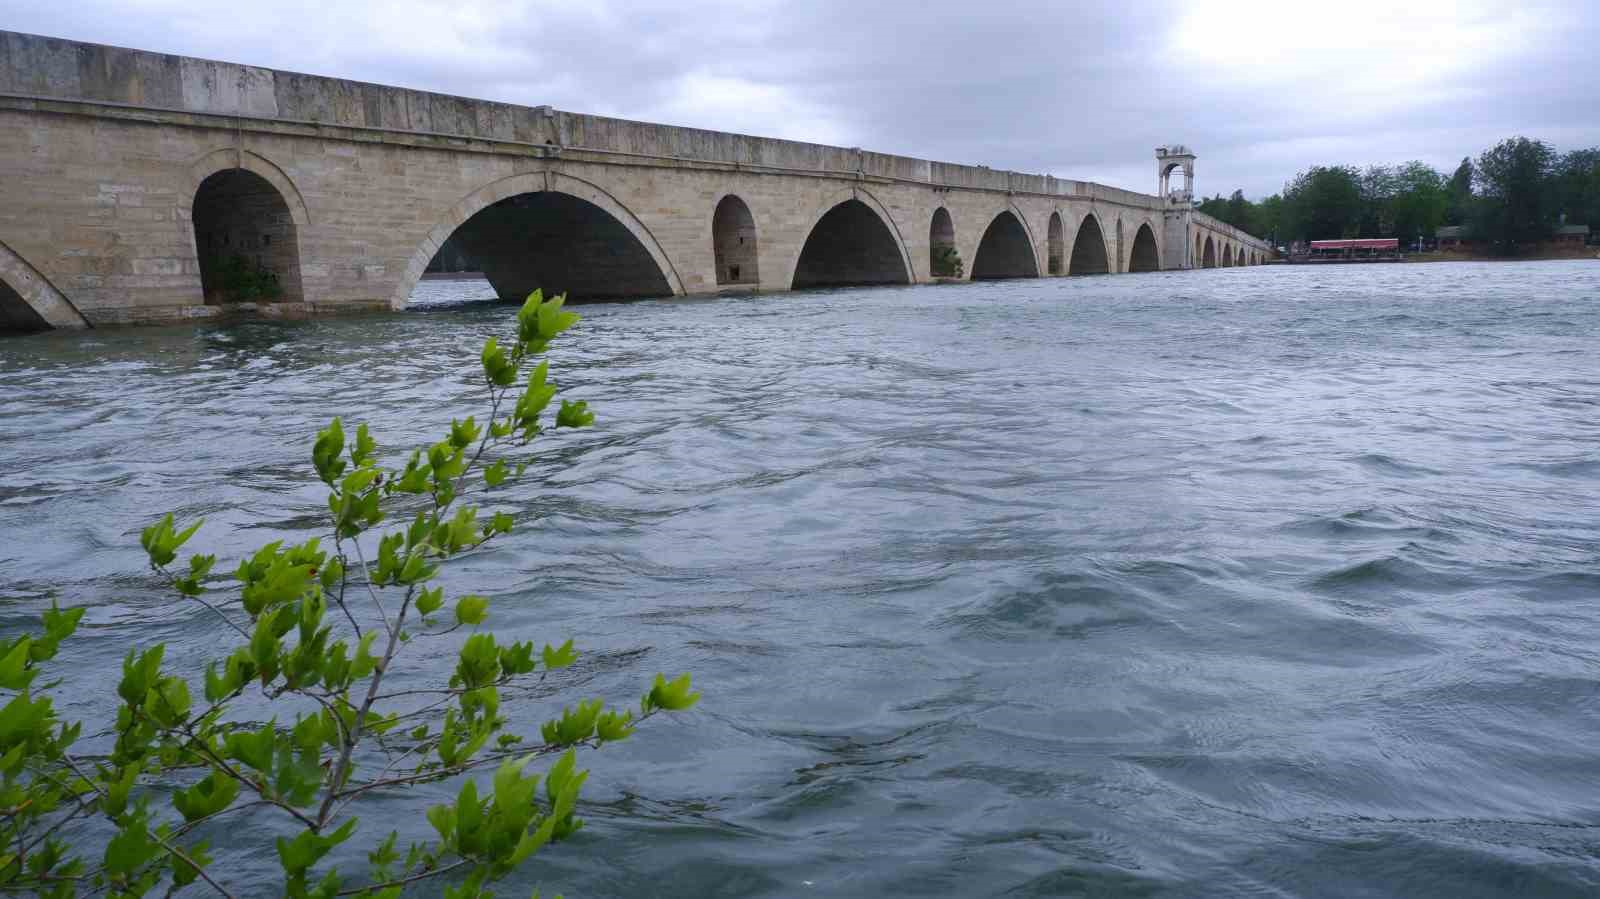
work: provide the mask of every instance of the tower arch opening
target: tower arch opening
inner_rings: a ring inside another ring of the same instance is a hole
[[[230,168],[213,173],[201,181],[194,195],[191,218],[205,304],[234,302],[295,302],[303,300],[297,227],[289,206],[277,187],[257,173],[243,168]]]
[[[757,232],[753,216],[747,204],[738,195],[728,194],[719,201],[713,215],[712,230],[717,284],[759,284]]]
[[[929,272],[932,277],[941,278],[961,278],[964,274],[964,267],[956,247],[956,238],[952,217],[946,208],[941,206],[935,210],[931,218],[929,229]]]
[[[1202,261],[1202,267],[1207,268],[1213,268],[1217,267],[1216,249],[1212,238],[1208,235],[1205,239]]]
[[[1053,212],[1049,220],[1047,235],[1047,272],[1051,275],[1061,275],[1065,273],[1064,226],[1060,212]]]
[[[1093,213],[1085,216],[1077,231],[1072,250],[1070,261],[1069,274],[1076,275],[1109,273],[1110,269],[1103,232]]]
[[[861,286],[887,284],[908,284],[910,280],[899,244],[887,225],[874,209],[858,199],[849,199],[835,205],[819,219],[807,237],[796,265],[792,285],[795,289],[831,286]]]
[[[486,206],[465,220],[451,237],[479,266],[500,299],[519,302],[536,289],[565,294],[572,300],[612,300],[670,296],[675,293],[652,255],[628,227],[606,210],[579,197],[559,191],[547,190],[517,194]]]
[[[975,254],[972,271],[973,280],[1037,277],[1039,273],[1033,247],[1026,230],[1015,214],[1010,209],[999,212],[986,229]]]
[[[1148,223],[1142,223],[1134,236],[1128,270],[1132,272],[1147,272],[1160,270],[1159,252],[1153,231]]]

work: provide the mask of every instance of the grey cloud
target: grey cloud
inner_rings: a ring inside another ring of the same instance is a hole
[[[1536,24],[1525,46],[1502,47],[1435,77],[1397,78],[1379,102],[1352,102],[1338,72],[1378,79],[1407,70],[1406,42],[1287,58],[1268,72],[1194,60],[1172,52],[1175,30],[1194,0],[1146,2],[877,3],[841,0],[796,3],[683,0],[676,2],[405,3],[289,0],[267,7],[225,8],[173,0],[78,0],[72,4],[28,2],[0,17],[0,27],[280,67],[460,94],[698,126],[830,139],[887,152],[1100,180],[1145,192],[1154,189],[1153,146],[1178,139],[1198,148],[1200,191],[1265,195],[1310,164],[1341,162],[1362,165],[1420,158],[1444,168],[1512,133],[1542,136],[1564,147],[1600,144],[1591,54],[1600,30],[1579,0],[1459,14],[1441,9],[1436,27],[1446,36],[1456,24],[1497,29],[1514,14]],[[743,96],[704,96],[738,83],[756,91],[731,124],[729,107]],[[1236,49],[1248,49],[1258,32],[1240,17]],[[1442,36],[1430,50],[1455,53]]]

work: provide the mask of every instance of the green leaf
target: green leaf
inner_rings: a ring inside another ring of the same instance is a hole
[[[699,692],[690,692],[690,675],[686,673],[668,683],[663,674],[657,674],[652,689],[645,696],[642,702],[642,710],[646,713],[656,710],[675,711],[687,709],[693,706],[700,698]]]
[[[632,724],[633,718],[631,712],[606,712],[600,716],[596,724],[596,735],[602,742],[609,742],[623,740],[630,736],[634,731]]]
[[[489,600],[485,597],[472,595],[461,598],[458,602],[456,608],[456,618],[459,623],[465,625],[476,625],[481,623],[486,619]]]
[[[509,476],[509,471],[504,459],[497,461],[483,471],[483,477],[486,484],[491,487],[497,487],[506,481]]]
[[[313,464],[320,478],[331,487],[345,469],[346,465],[341,457],[345,441],[341,419],[336,417],[327,428],[319,432],[313,447]]]
[[[572,402],[564,400],[558,412],[556,422],[557,427],[577,428],[592,425],[595,420],[595,415],[587,410],[587,403],[583,401]]]
[[[601,700],[597,699],[587,702],[579,702],[576,708],[564,708],[561,718],[547,722],[541,728],[541,735],[546,743],[556,746],[570,746],[588,739],[595,734],[595,727],[603,705]]]
[[[352,818],[331,834],[322,836],[308,829],[300,832],[292,841],[279,836],[276,843],[282,867],[291,877],[302,875],[334,847],[348,839],[357,824],[357,820]]]
[[[507,357],[496,338],[490,337],[485,345],[480,356],[486,380],[493,386],[506,387],[514,383],[517,373],[517,367]]]
[[[203,523],[203,518],[182,531],[175,533],[173,515],[169,513],[155,525],[145,528],[141,533],[141,543],[153,565],[163,567],[171,563],[176,557],[176,550],[184,544],[199,528]]]
[[[423,616],[429,615],[440,608],[443,603],[443,587],[438,587],[430,589],[424,589],[419,592],[415,602],[418,613]]]
[[[18,691],[26,689],[38,673],[29,667],[32,638],[28,636],[22,636],[17,640],[0,660],[0,687]]]
[[[477,441],[481,433],[481,428],[475,423],[475,418],[470,416],[464,421],[452,420],[451,431],[449,438],[449,444],[459,450],[465,449]]]
[[[364,423],[358,426],[355,444],[350,447],[350,455],[351,461],[355,466],[364,468],[372,464],[376,447],[375,441],[371,438],[367,424]]]
[[[237,781],[219,770],[214,769],[208,775],[189,788],[176,791],[173,796],[173,806],[189,823],[220,812],[230,806],[237,796],[240,786]]]
[[[546,643],[542,651],[542,659],[547,669],[559,669],[571,665],[577,658],[577,654],[573,646],[573,642],[570,638],[558,648],[553,648]]]

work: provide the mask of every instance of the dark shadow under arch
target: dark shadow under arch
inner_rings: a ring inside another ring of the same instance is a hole
[[[219,170],[201,181],[193,199],[192,220],[204,301],[208,304],[243,301],[267,302],[280,301],[297,302],[303,298],[296,222],[283,195],[269,180],[245,168]]]
[[[1129,264],[1128,272],[1143,272],[1158,271],[1160,267],[1158,247],[1151,227],[1147,223],[1140,225],[1134,237]]]
[[[0,334],[9,335],[50,330],[52,326],[6,281],[0,278]]]
[[[1065,261],[1064,232],[1063,222],[1059,212],[1053,212],[1049,220],[1047,232],[1047,272],[1051,275],[1064,275]]]
[[[755,222],[748,206],[740,197],[729,193],[721,199],[714,212],[712,227],[717,284],[759,284],[758,246]]]
[[[1008,209],[995,216],[985,231],[975,255],[972,268],[972,280],[1037,277],[1039,273],[1036,258],[1025,228],[1015,214]]]
[[[573,195],[556,191],[538,191],[514,195],[485,207],[462,223],[453,235],[463,250],[476,260],[501,299],[519,302],[535,289],[564,294],[574,301],[672,296],[672,288],[648,250],[630,230],[605,209]]]
[[[1111,272],[1103,233],[1096,217],[1090,213],[1081,221],[1073,245],[1069,270],[1070,275],[1102,274]]]
[[[1237,266],[1244,266],[1246,263],[1244,251],[1241,248],[1237,250],[1235,258]]]
[[[820,218],[807,237],[797,262],[791,286],[796,289],[831,286],[852,286],[911,283],[903,256],[894,235],[878,213],[861,200],[851,199],[837,204]]]
[[[958,278],[962,276],[964,267],[961,263],[956,246],[956,236],[951,215],[945,207],[939,207],[934,212],[930,220],[929,233],[929,271],[931,277],[949,277]]]
[[[1208,236],[1205,240],[1202,262],[1202,267],[1207,268],[1215,268],[1217,264],[1216,259],[1215,247],[1212,239]]]

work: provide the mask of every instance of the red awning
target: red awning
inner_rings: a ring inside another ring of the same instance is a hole
[[[1398,238],[1388,238],[1386,239],[1353,239],[1331,240],[1316,240],[1310,242],[1312,250],[1357,249],[1398,250]]]

